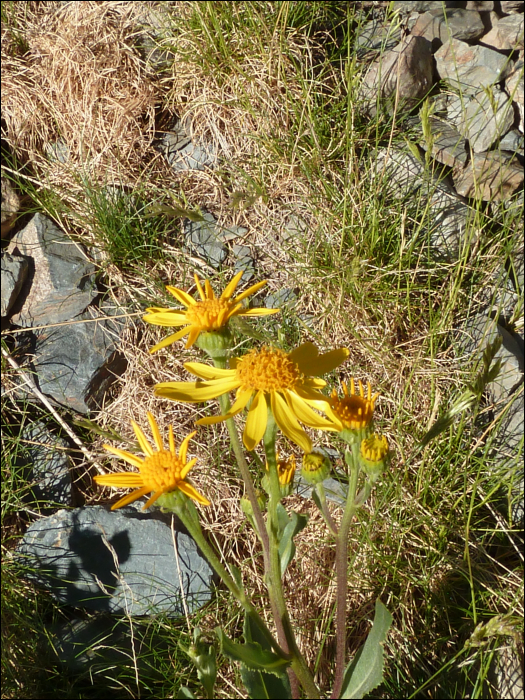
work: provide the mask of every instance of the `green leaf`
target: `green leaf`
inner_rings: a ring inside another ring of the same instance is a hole
[[[281,540],[283,534],[286,528],[290,522],[290,517],[288,513],[282,504],[278,502],[277,507],[278,529],[278,539]]]
[[[375,607],[375,613],[372,627],[365,643],[360,649],[345,670],[342,692],[340,697],[346,699],[352,698],[359,699],[370,692],[383,681],[383,643],[393,620],[391,614],[378,598]]]
[[[153,203],[144,208],[144,216],[151,217],[162,215],[173,218],[187,218],[194,222],[205,220],[201,212],[197,210],[191,210],[175,205],[169,205]]]
[[[285,528],[279,543],[279,551],[281,567],[281,576],[283,576],[289,564],[292,560],[295,554],[295,545],[292,538],[305,527],[308,521],[307,516],[293,512],[292,512],[289,518],[289,521]]]
[[[263,671],[280,676],[289,664],[291,662],[282,658],[275,653],[267,649],[263,649],[261,645],[257,642],[253,642],[242,644],[234,642],[228,638],[226,634],[219,628],[214,629],[221,644],[222,653],[230,659],[238,662],[250,669],[256,671]]]
[[[241,676],[250,698],[280,698],[287,699],[291,697],[291,693],[288,676],[285,671],[279,674],[270,674],[263,671],[256,671],[249,669],[245,666],[241,665]],[[247,643],[257,642],[264,649],[271,650],[270,644],[258,626],[253,619],[252,613],[246,613],[244,624],[244,636]]]
[[[201,632],[199,627],[195,627],[193,633],[194,640],[188,649],[179,640],[179,646],[190,658],[196,667],[199,679],[205,691],[208,698],[214,697],[214,688],[217,674],[216,655],[216,651],[214,645],[207,642]]]
[[[186,699],[186,698],[195,700],[195,697],[191,691],[186,687],[180,687],[176,695],[177,699]]]

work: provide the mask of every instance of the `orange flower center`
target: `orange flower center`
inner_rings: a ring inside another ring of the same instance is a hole
[[[179,457],[166,450],[162,450],[146,458],[140,468],[140,473],[143,479],[144,486],[146,486],[153,491],[161,491],[165,492],[175,490],[180,482],[182,481],[181,472],[185,465]]]
[[[259,350],[253,350],[238,360],[236,367],[236,374],[241,383],[241,390],[261,390],[265,392],[280,391],[294,387],[303,377],[296,363],[290,360],[288,354],[278,349],[264,347]]]
[[[234,304],[227,300],[213,298],[215,299],[206,299],[198,302],[188,308],[185,315],[188,321],[193,325],[205,331],[219,330],[228,319],[230,311],[234,308]]]

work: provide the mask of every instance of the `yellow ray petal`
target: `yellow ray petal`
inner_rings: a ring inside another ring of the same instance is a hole
[[[155,503],[155,502],[165,491],[161,489],[162,490],[155,491],[152,496],[148,499],[144,505],[143,504],[142,510],[145,510]]]
[[[189,308],[197,303],[191,296],[184,291],[178,288],[171,286],[166,286],[167,291],[173,295],[178,301],[188,308]]]
[[[179,456],[182,462],[184,463],[186,462],[187,448],[188,450],[189,441],[195,436],[197,431],[193,431],[193,432],[185,437],[181,445],[179,452]]]
[[[332,430],[338,431],[338,426],[313,411],[303,399],[291,390],[287,390],[285,394],[287,402],[294,415],[298,418],[298,420],[313,428]]]
[[[307,342],[302,344],[291,352],[289,356],[292,361],[297,363],[302,371],[307,374],[310,374],[303,371],[302,365],[306,363],[311,363],[320,355],[317,348],[312,342]]]
[[[140,468],[143,463],[143,459],[124,450],[117,448],[104,444],[103,447],[108,451],[118,456],[123,459],[127,462],[135,466]]]
[[[293,389],[297,395],[311,406],[324,410],[325,405],[329,402],[329,398],[326,397],[315,388],[311,388],[303,385],[296,385]]]
[[[112,511],[118,508],[123,507],[135,501],[150,492],[151,488],[147,487],[143,487],[139,489],[132,492],[128,494],[112,505],[111,509]]]
[[[155,386],[154,391],[155,395],[170,399],[171,400],[193,403],[197,403],[210,400],[239,387],[239,380],[233,380],[231,381],[223,380],[213,384],[198,381],[196,382],[172,382],[160,383]]]
[[[180,339],[189,332],[189,328],[192,326],[187,326],[176,333],[168,336],[154,346],[149,350],[150,354],[158,351],[159,350],[172,344]]]
[[[256,394],[249,410],[243,435],[243,441],[247,450],[252,451],[263,437],[267,426],[268,408],[264,392],[258,391]]]
[[[137,487],[143,485],[143,478],[141,474],[132,472],[118,472],[120,473],[115,473],[103,475],[98,475],[93,478],[96,483],[105,486],[111,486],[116,488]]]
[[[131,420],[131,423],[138,441],[141,449],[148,457],[153,455],[154,451],[149,443],[142,430],[134,420]]]
[[[199,327],[195,326],[191,326],[189,329],[189,336],[186,343],[186,349],[190,348],[195,342],[200,334],[201,330]]]
[[[196,463],[197,462],[197,458],[193,458],[193,459],[186,463],[184,467],[182,468],[180,473],[181,477],[181,479],[185,479],[186,476],[191,470]]]
[[[150,426],[154,440],[156,446],[158,451],[162,451],[164,448],[162,438],[159,431],[158,426],[153,415],[148,410],[147,416]]]
[[[220,298],[224,300],[229,300],[235,291],[239,282],[245,272],[241,270],[241,271],[236,274],[226,287],[222,293]]]
[[[207,298],[206,297],[201,284],[198,276],[197,273],[194,273],[194,278],[197,289],[201,298],[201,300],[205,300]]]
[[[253,285],[243,292],[236,297],[234,301],[238,302],[242,300],[255,293],[268,283],[266,280],[260,282]]]
[[[173,310],[163,309],[153,313],[147,314],[143,316],[143,320],[154,325],[164,326],[165,327],[175,327],[189,323],[186,317],[185,311],[179,310]]]
[[[210,280],[205,280],[205,294],[207,299],[214,299],[216,298],[213,290],[209,281]]]
[[[313,356],[309,358],[305,356],[299,364],[301,370],[304,374],[317,376],[331,371],[345,361],[349,355],[349,350],[346,348],[339,348],[318,356],[314,358]]]
[[[291,440],[297,444],[304,452],[308,453],[312,450],[312,445],[310,440],[306,433],[302,430],[287,404],[277,391],[271,392],[271,406],[275,419],[283,433]]]
[[[210,501],[201,494],[189,483],[185,481],[179,483],[178,487],[181,491],[194,500],[201,504],[206,506],[210,505]]]
[[[237,392],[236,400],[228,412],[225,414],[217,416],[211,416],[200,419],[196,421],[196,425],[209,425],[224,421],[232,417],[244,409],[254,392],[250,389],[244,392]]]
[[[250,317],[263,316],[274,314],[280,312],[280,309],[252,308],[254,309],[249,309],[235,315],[246,316]]]
[[[185,362],[184,366],[186,370],[202,379],[209,380],[215,380],[224,377],[231,377],[235,375],[235,370],[218,368],[201,363],[193,362]]]
[[[175,441],[174,443],[173,429],[171,423],[169,426],[169,440],[170,452],[174,455],[176,454],[175,447]]]

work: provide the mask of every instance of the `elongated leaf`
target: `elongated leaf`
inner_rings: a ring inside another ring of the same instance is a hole
[[[195,700],[195,697],[191,691],[186,687],[180,687],[177,693],[177,699],[191,699]]]
[[[309,519],[304,515],[292,512],[290,516],[289,522],[286,526],[282,535],[279,545],[279,551],[281,567],[281,576],[283,576],[287,567],[292,560],[295,554],[295,545],[292,538],[305,527]]]
[[[287,700],[291,695],[289,680],[285,671],[279,674],[270,674],[263,671],[256,671],[249,669],[245,666],[241,664],[241,676],[246,689],[250,698],[271,698]],[[262,649],[271,650],[270,644],[262,632],[252,618],[251,613],[246,613],[244,624],[244,635],[246,642],[258,642]]]
[[[392,616],[384,605],[377,598],[373,624],[366,641],[345,670],[341,698],[348,699],[360,699],[370,692],[383,681],[383,644],[392,622]]]
[[[221,649],[223,654],[232,660],[239,662],[249,669],[256,671],[263,671],[277,675],[280,675],[286,668],[290,662],[282,658],[273,652],[267,649],[263,649],[259,643],[253,642],[242,644],[230,640],[220,628],[216,628],[215,630],[221,645]]]

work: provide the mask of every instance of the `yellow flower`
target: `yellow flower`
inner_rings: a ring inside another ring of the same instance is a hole
[[[197,301],[183,290],[172,286],[165,287],[187,309],[176,309],[153,307],[147,309],[148,313],[142,319],[153,324],[167,327],[174,326],[185,326],[180,331],[167,337],[150,349],[151,354],[173,343],[188,334],[186,348],[192,347],[201,332],[213,332],[225,327],[230,319],[235,316],[245,316],[250,317],[267,315],[277,313],[280,309],[268,309],[264,308],[244,309],[241,303],[242,300],[255,293],[265,285],[266,281],[259,282],[235,297],[231,298],[244,272],[240,271],[229,283],[218,299],[216,297],[209,281],[205,279],[204,290],[196,273],[194,278],[201,300]]]
[[[121,499],[112,506],[111,510],[127,505],[148,493],[154,492],[143,507],[143,511],[149,507],[163,494],[177,489],[202,505],[210,505],[209,501],[196,490],[185,478],[196,462],[195,458],[186,463],[186,457],[189,440],[197,433],[191,433],[183,440],[178,454],[176,453],[172,427],[169,425],[169,451],[164,449],[163,442],[156,421],[152,414],[148,412],[147,414],[157,451],[155,452],[139,426],[132,419],[131,423],[140,446],[147,458],[143,459],[123,450],[104,445],[105,449],[123,459],[130,464],[139,468],[139,473],[125,472],[93,477],[98,484],[117,487],[140,487]]]
[[[383,471],[388,460],[389,454],[389,446],[386,436],[373,433],[367,438],[362,440],[360,447],[360,463],[372,484],[379,478]]]
[[[333,389],[330,399],[330,406],[326,413],[334,422],[340,424],[339,430],[361,430],[369,425],[373,416],[374,404],[379,394],[377,393],[372,396],[370,382],[367,383],[367,396],[365,396],[364,388],[362,383],[359,379],[359,396],[355,392],[355,387],[354,378],[350,379],[350,392],[347,385],[343,384],[343,389],[344,395],[341,399],[337,397],[337,392]]]
[[[236,400],[227,414],[197,420],[197,425],[208,425],[226,420],[243,410],[253,397],[248,414],[243,436],[244,444],[248,450],[253,450],[263,437],[266,429],[269,408],[283,433],[306,452],[311,452],[311,441],[297,421],[318,429],[339,430],[338,426],[315,413],[310,406],[323,410],[328,407],[328,399],[318,391],[327,383],[313,376],[330,372],[348,357],[349,352],[345,347],[320,355],[314,344],[307,342],[289,353],[278,349],[264,347],[259,350],[253,350],[241,357],[230,361],[230,369],[221,369],[198,363],[185,363],[185,369],[206,381],[188,382],[169,382],[156,384],[155,394],[173,400],[194,403],[206,401],[236,390]]]

